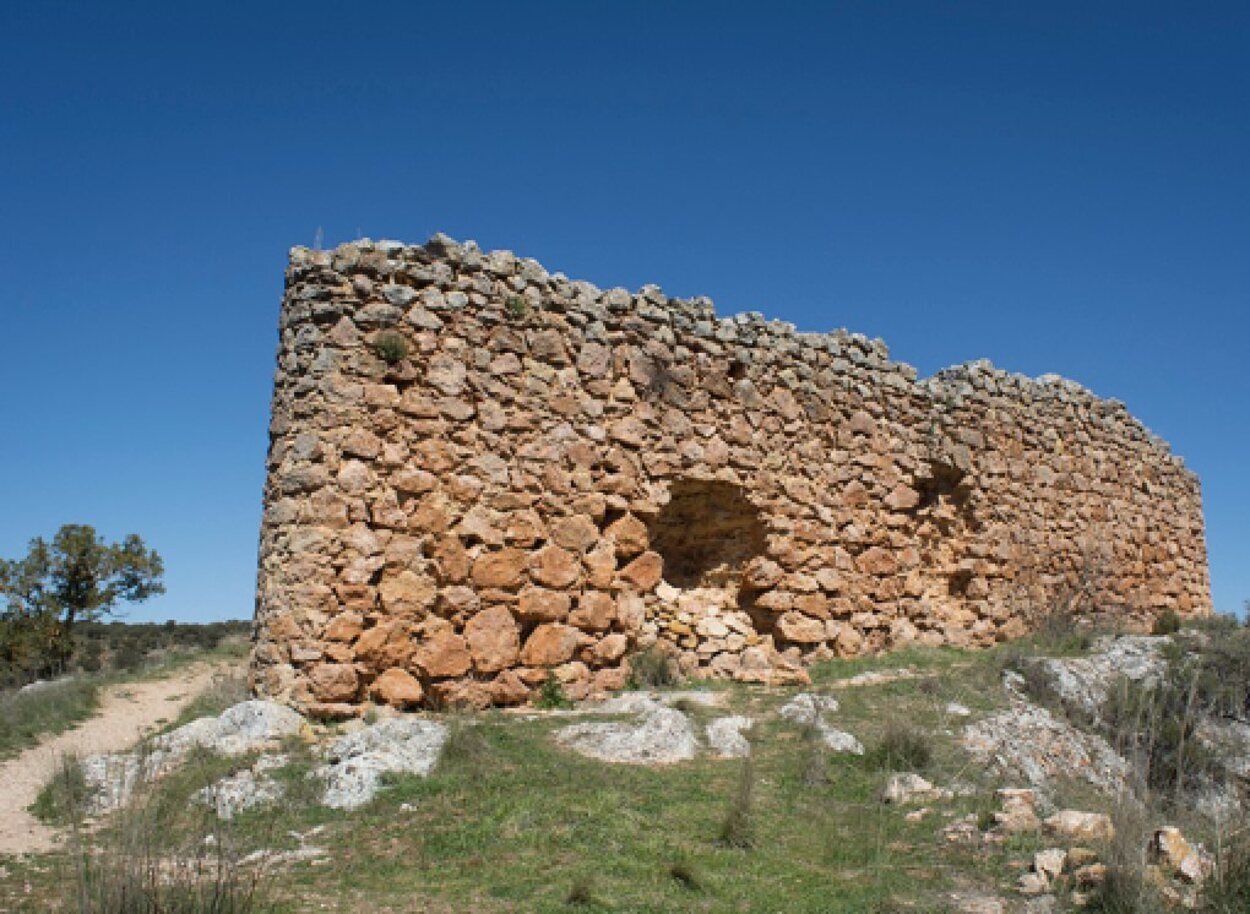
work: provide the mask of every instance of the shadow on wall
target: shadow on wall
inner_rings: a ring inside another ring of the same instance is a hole
[[[654,550],[663,558],[664,580],[674,587],[685,590],[697,588],[737,589],[743,568],[750,559],[765,552],[767,531],[758,509],[748,500],[740,487],[724,480],[677,479],[670,486],[670,501],[649,524],[650,541]]]

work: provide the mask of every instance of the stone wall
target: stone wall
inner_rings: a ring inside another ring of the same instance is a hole
[[[972,362],[918,382],[914,368],[890,360],[883,343],[845,332],[810,335],[752,313],[718,320],[708,299],[673,300],[651,285],[634,294],[552,275],[536,262],[438,236],[425,246],[362,241],[329,251],[293,249],[286,277],[261,541],[253,675],[256,691],[328,715],[352,714],[368,699],[397,704],[516,704],[554,673],[574,697],[623,685],[630,653],[657,640],[689,673],[766,681],[802,679],[805,660],[880,651],[911,643],[981,646],[1022,634],[1050,607],[1115,614],[1139,626],[1161,611],[1210,612],[1200,486],[1195,476],[1117,402],[1098,399],[1075,383],[1050,376],[1034,380]]]

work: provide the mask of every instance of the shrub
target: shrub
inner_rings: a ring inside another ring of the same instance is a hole
[[[703,887],[701,878],[692,865],[685,861],[678,861],[669,866],[668,875],[683,888],[692,891],[700,891]]]
[[[1110,690],[1102,715],[1111,742],[1137,764],[1143,782],[1156,790],[1173,791],[1177,797],[1188,787],[1196,786],[1219,772],[1218,759],[1197,736],[1197,729],[1203,718],[1244,718],[1250,706],[1250,631],[1229,620],[1219,632],[1184,629],[1162,652],[1168,663],[1167,672],[1156,681],[1120,681]]]
[[[232,707],[251,698],[245,675],[237,673],[217,673],[213,678],[209,685],[192,699],[182,710],[169,729],[173,729],[177,727],[203,717],[215,717]]]
[[[802,779],[806,787],[819,787],[829,783],[827,747],[820,729],[813,724],[807,724],[802,729],[801,735],[805,749]]]
[[[749,755],[743,761],[738,784],[720,828],[717,841],[723,846],[745,850],[754,846],[755,838],[753,816],[754,778],[754,768],[752,760]]]
[[[1118,805],[1112,815],[1115,832],[1114,840],[1105,853],[1106,874],[1103,880],[1091,893],[1086,910],[1100,914],[1161,914],[1168,909],[1159,894],[1157,881],[1148,878],[1146,853],[1151,830],[1149,823],[1151,811],[1134,803],[1123,803]]]
[[[864,759],[870,766],[887,770],[900,771],[921,771],[928,767],[932,759],[932,752],[929,737],[921,731],[892,721],[886,728],[878,745]]]
[[[482,768],[492,753],[492,746],[483,734],[481,728],[466,720],[454,719],[450,725],[448,735],[439,757],[439,765],[441,769],[460,771]],[[566,698],[563,705],[554,705],[551,707],[562,707],[568,704]]]
[[[667,688],[679,685],[683,680],[675,659],[654,644],[634,654],[629,658],[629,687],[634,689],[649,688]]]
[[[395,365],[402,361],[408,356],[409,348],[407,340],[399,333],[392,331],[380,333],[373,341],[373,347],[376,354],[389,365]]]
[[[1204,885],[1203,900],[1200,910],[1209,914],[1243,914],[1250,909],[1250,837],[1243,831],[1218,853],[1213,877]]]
[[[41,821],[52,825],[65,826],[72,824],[80,811],[86,808],[90,798],[90,789],[87,784],[80,760],[75,755],[65,755],[59,759],[52,779],[41,789],[30,811]]]
[[[1155,618],[1152,628],[1152,634],[1159,636],[1169,635],[1174,634],[1180,630],[1181,626],[1181,620],[1177,613],[1169,609],[1164,612]]]
[[[0,758],[13,754],[25,747],[34,744],[43,734],[60,732],[91,715],[98,703],[99,687],[97,682],[81,678],[72,678],[43,684],[25,691],[0,693]]]
[[[594,894],[592,884],[589,878],[584,877],[575,881],[565,899],[565,904],[570,906],[585,907],[597,905],[598,901]]]
[[[1035,631],[1033,640],[1037,650],[1045,654],[1066,655],[1086,653],[1093,644],[1094,633],[1090,625],[1082,621],[1078,615],[1066,609],[1059,608],[1043,615]]]
[[[509,296],[505,302],[505,313],[510,320],[517,321],[523,320],[528,315],[528,306],[524,298],[517,296]]]
[[[260,914],[274,910],[265,899],[269,878],[263,860],[250,860],[243,854],[233,832],[204,804],[169,803],[145,776],[146,767],[141,758],[132,801],[109,818],[102,828],[84,828],[86,808],[78,793],[67,792],[72,877],[67,880],[65,909],[83,914]],[[177,829],[170,819],[178,816]]]
[[[572,707],[572,703],[568,698],[560,681],[553,673],[549,673],[540,689],[538,698],[534,702],[535,706],[541,709],[563,709]]]

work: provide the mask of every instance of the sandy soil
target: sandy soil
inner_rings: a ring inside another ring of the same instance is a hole
[[[134,745],[143,734],[172,720],[189,701],[211,684],[214,676],[228,671],[237,665],[236,661],[194,665],[176,673],[170,678],[116,685],[104,690],[96,715],[72,729],[47,739],[10,760],[0,763],[0,855],[47,851],[57,847],[58,832],[38,822],[26,809],[52,776],[60,758],[67,754],[87,755],[125,750]]]

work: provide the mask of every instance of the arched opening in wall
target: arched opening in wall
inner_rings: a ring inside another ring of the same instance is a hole
[[[931,460],[924,472],[912,484],[919,497],[916,505],[910,512],[916,521],[916,539],[926,574],[925,598],[933,605],[958,607],[977,596],[979,589],[975,576],[965,563],[969,535],[979,529],[980,525],[973,509],[973,483],[966,472],[958,467],[940,460]]]
[[[752,557],[763,554],[765,547],[766,527],[756,507],[748,500],[740,486],[725,481],[682,478],[670,485],[670,499],[649,524],[650,545],[663,558],[663,578],[670,586],[681,589],[731,589],[736,593],[744,564]]]

